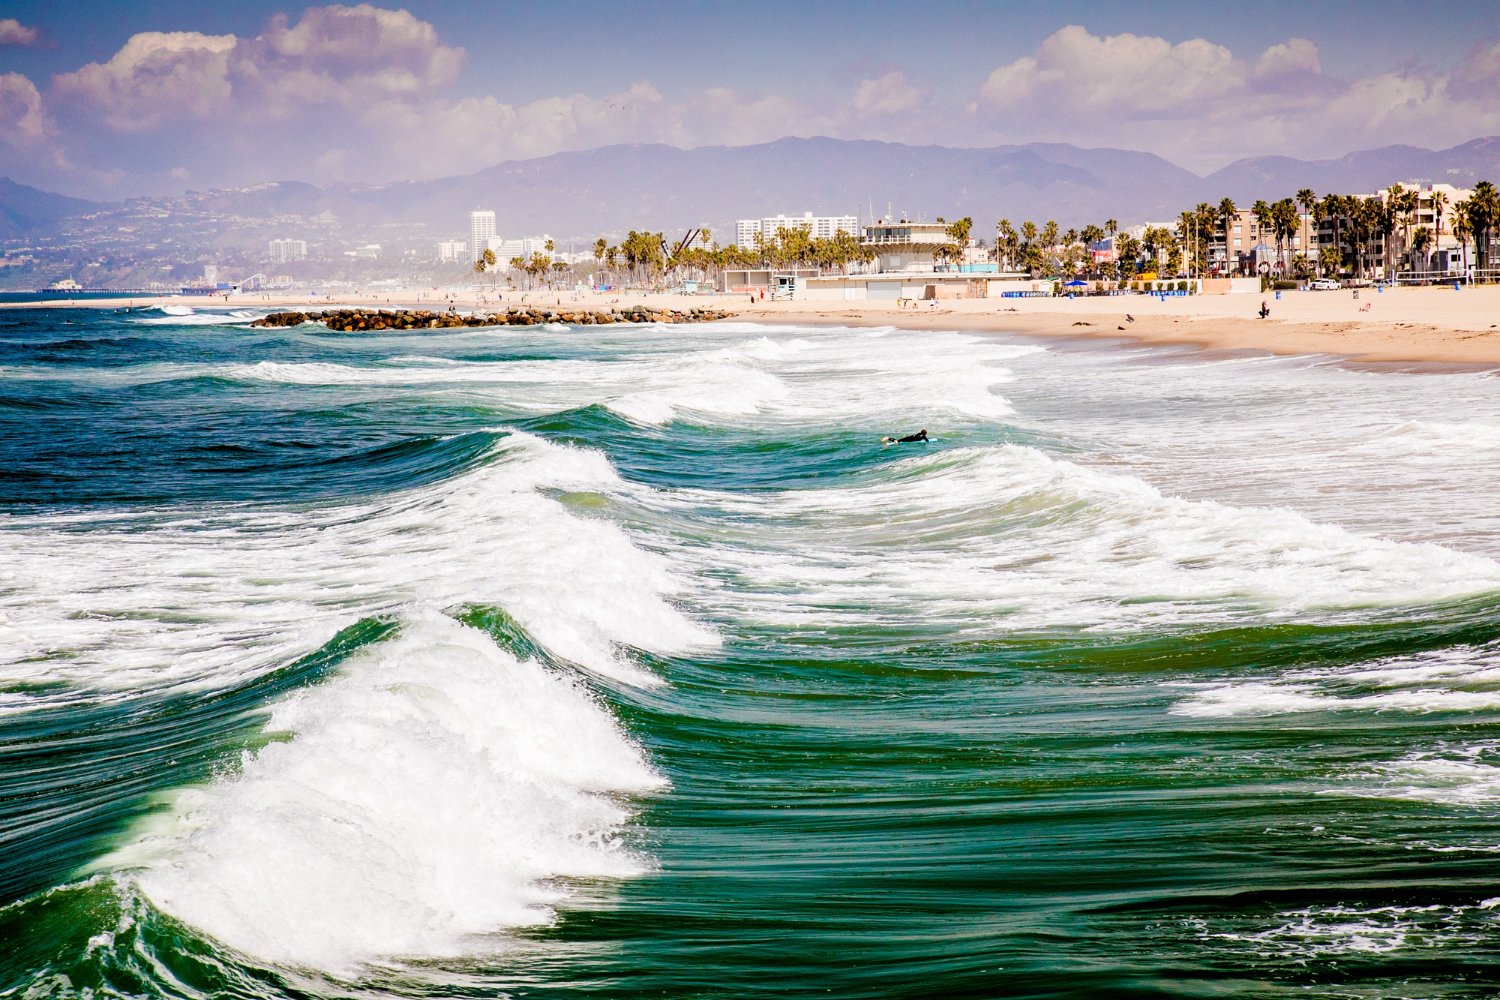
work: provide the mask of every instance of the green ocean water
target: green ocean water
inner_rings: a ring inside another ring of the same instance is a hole
[[[246,313],[0,312],[0,996],[185,997],[1482,997],[1500,993],[1500,465],[1500,396],[1490,375],[1356,371],[1316,357],[1278,359],[946,333],[752,326],[509,329],[351,339],[316,329],[252,330]],[[879,438],[924,427],[933,443],[886,448]]]

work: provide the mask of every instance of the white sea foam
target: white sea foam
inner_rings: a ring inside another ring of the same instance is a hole
[[[1497,924],[1492,899],[1468,905],[1433,904],[1425,905],[1353,906],[1341,905],[1310,906],[1281,912],[1269,917],[1270,926],[1228,928],[1226,918],[1190,920],[1189,927],[1204,941],[1216,942],[1266,958],[1306,960],[1361,955],[1368,956],[1482,945],[1493,937]],[[1243,925],[1247,918],[1237,918],[1232,922]]]
[[[237,309],[210,311],[196,311],[188,306],[170,306],[161,307],[162,316],[142,316],[132,317],[131,322],[151,326],[197,326],[220,325],[243,325],[255,320],[260,314],[249,310]]]
[[[1496,662],[1497,645],[1480,646],[1457,646],[1408,656],[1392,657],[1349,666],[1305,668],[1287,671],[1274,678],[1169,685],[1193,691],[1170,710],[1175,714],[1203,718],[1240,716],[1263,717],[1306,712],[1394,712],[1419,713],[1500,710],[1500,665]]]
[[[683,583],[660,558],[633,545],[620,529],[606,522],[574,516],[538,489],[608,490],[621,482],[602,455],[516,434],[498,444],[494,462],[445,482],[361,503],[310,511],[224,511],[200,515],[125,514],[103,522],[95,515],[11,517],[0,535],[0,611],[16,626],[0,632],[0,677],[9,682],[60,681],[94,690],[145,688],[174,684],[216,685],[254,674],[308,652],[354,620],[414,602],[441,608],[467,602],[501,605],[554,653],[603,674],[646,684],[652,679],[619,651],[620,644],[661,653],[702,648],[715,637],[671,606]]]
[[[1500,801],[1500,741],[1480,741],[1468,744],[1445,744],[1411,752],[1395,760],[1350,772],[1338,786],[1324,790],[1324,794],[1414,801],[1457,807],[1491,809]]]
[[[233,948],[279,964],[346,972],[364,961],[461,955],[503,946],[493,935],[508,928],[545,923],[570,892],[559,879],[617,878],[640,874],[649,862],[622,847],[617,833],[629,811],[615,796],[648,792],[664,784],[587,689],[530,661],[518,661],[481,634],[430,612],[406,618],[399,638],[370,647],[341,668],[339,675],[276,704],[267,731],[295,734],[246,756],[236,774],[180,796],[171,819],[113,862],[143,864],[138,883],[157,905]]]
[[[1449,422],[1422,420],[1409,420],[1393,428],[1388,432],[1374,437],[1363,446],[1367,449],[1399,453],[1421,459],[1448,461],[1500,450],[1500,426],[1482,422]]]
[[[749,614],[790,622],[815,617],[904,618],[912,607],[966,629],[1067,625],[1100,627],[1326,615],[1353,608],[1417,604],[1500,588],[1500,563],[1438,546],[1372,539],[1283,510],[1243,508],[1167,496],[1140,479],[1054,459],[1031,447],[954,449],[888,464],[858,485],[790,491],[747,499],[725,494],[682,496],[731,514],[752,528],[720,558],[747,583]]]

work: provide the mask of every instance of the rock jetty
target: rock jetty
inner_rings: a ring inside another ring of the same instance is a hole
[[[465,314],[416,310],[337,309],[311,312],[289,311],[271,313],[252,322],[255,327],[290,327],[309,322],[323,323],[331,330],[342,332],[364,332],[481,327],[502,325],[515,326],[534,326],[553,323],[573,325],[602,325],[626,323],[695,323],[725,319],[734,314],[723,310],[699,307],[683,310],[631,306],[610,311],[527,308],[513,308],[505,312]]]

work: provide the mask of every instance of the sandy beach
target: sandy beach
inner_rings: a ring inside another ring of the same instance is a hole
[[[637,304],[659,307],[707,305],[734,311],[737,319],[801,324],[892,325],[907,329],[957,329],[1045,336],[1128,338],[1142,343],[1191,345],[1218,350],[1259,350],[1279,354],[1330,354],[1362,361],[1500,367],[1500,285],[1460,290],[1447,287],[1361,289],[1357,300],[1352,291],[1289,291],[1274,295],[1209,295],[1162,299],[1138,295],[1108,297],[948,300],[901,305],[893,301],[749,301],[738,295],[692,296],[619,292],[462,293],[449,296],[433,292],[368,295],[247,294],[227,297],[61,300],[31,306],[108,308],[176,305],[210,309],[326,308],[333,306],[447,308],[450,304],[460,311],[501,309],[517,305],[587,308]],[[1271,310],[1268,320],[1255,316],[1263,300]]]
[[[1362,289],[1357,301],[1350,290],[1252,295],[1193,296],[1161,300],[1147,296],[1076,298],[949,300],[898,308],[894,302],[787,302],[747,304],[739,318],[800,323],[836,323],[852,325],[897,325],[904,328],[984,330],[1043,336],[1128,338],[1142,343],[1191,345],[1218,350],[1259,350],[1279,354],[1331,354],[1369,362],[1433,363],[1488,367],[1500,364],[1500,285],[1457,291],[1447,288]],[[1255,316],[1263,300],[1271,310],[1268,320]]]

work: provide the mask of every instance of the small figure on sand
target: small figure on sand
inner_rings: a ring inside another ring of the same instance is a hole
[[[1259,310],[1259,316],[1262,320],[1268,317],[1270,311],[1267,303],[1264,299]]]
[[[888,436],[882,438],[882,444],[888,445],[898,443],[914,443],[918,442],[925,443],[929,441],[928,435],[925,428],[913,434],[897,438]]]
[[[1134,323],[1135,319],[1132,315],[1127,313],[1125,316],[1126,323]]]

